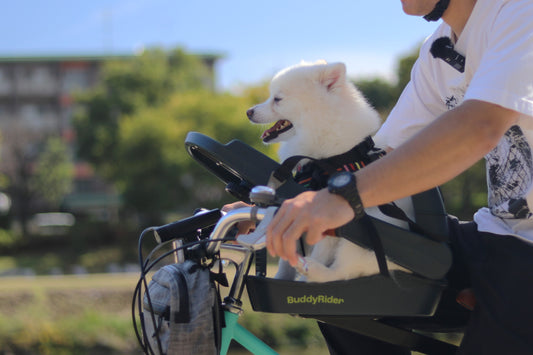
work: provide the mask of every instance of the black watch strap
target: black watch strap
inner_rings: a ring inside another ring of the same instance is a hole
[[[364,207],[358,192],[356,178],[354,174],[350,172],[341,172],[333,175],[328,181],[328,192],[339,195],[343,197],[349,204],[352,208],[354,212],[354,219],[358,220],[365,215]]]

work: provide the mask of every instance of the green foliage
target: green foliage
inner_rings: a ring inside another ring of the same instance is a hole
[[[106,175],[106,169],[115,158],[114,153],[116,149],[116,144],[118,133],[118,118],[120,110],[118,106],[114,104],[108,96],[104,88],[97,88],[95,90],[79,96],[78,101],[83,105],[83,109],[76,113],[74,117],[73,124],[76,131],[77,143],[77,155],[82,159],[89,161],[97,167],[100,174]]]
[[[245,111],[251,104],[245,99],[232,96],[228,94],[214,94],[204,91],[175,94],[166,105],[142,110],[136,115],[126,117],[121,121],[117,164],[117,173],[116,180],[124,198],[125,204],[139,212],[159,214],[163,211],[188,206],[212,204],[223,197],[223,186],[212,176],[189,156],[184,147],[185,136],[191,131],[198,131],[222,142],[237,138],[259,149],[265,150],[259,138],[261,129],[247,122]]]
[[[399,59],[396,71],[397,81],[394,83],[386,79],[379,77],[375,77],[356,80],[354,83],[372,105],[377,110],[384,116],[387,116],[390,111],[394,106],[399,98],[403,90],[409,81],[411,70],[418,56],[419,49],[417,48]]]
[[[75,124],[78,140],[78,155],[95,165],[97,173],[116,184],[123,196],[126,209],[156,222],[167,211],[199,204],[211,204],[225,196],[222,185],[212,186],[216,180],[189,157],[184,147],[184,141],[188,131],[199,131],[223,142],[237,138],[260,148],[260,129],[248,123],[245,112],[267,90],[263,88],[251,89],[242,97],[225,94],[215,94],[209,90],[210,75],[205,66],[197,57],[178,49],[168,53],[154,48],[131,60],[113,61],[106,64],[102,74],[102,84],[96,89],[78,98],[84,108],[76,115]]]
[[[355,82],[355,84],[374,108],[380,112],[388,112],[393,106],[398,98],[397,93],[396,86],[392,84],[388,81],[382,78],[373,78],[369,79],[362,79]]]
[[[2,172],[0,172],[0,189],[5,189],[8,185],[8,179],[6,175]],[[2,145],[4,144],[1,130],[0,133],[0,154],[2,154]]]
[[[0,251],[10,250],[11,249],[15,247],[20,241],[20,236],[19,236],[13,231],[0,228]],[[0,269],[2,269],[1,262],[0,263]]]
[[[420,48],[418,47],[413,50],[404,56],[399,59],[398,66],[396,71],[398,80],[396,86],[398,98],[401,93],[407,84],[410,80],[411,70],[418,57],[419,52]]]
[[[270,82],[265,82],[258,85],[245,88],[241,96],[254,105],[265,101],[269,96],[269,88]]]
[[[0,307],[0,349],[8,353],[27,354],[89,354],[134,353],[136,345],[131,325],[131,317],[127,312],[131,295],[130,291],[111,292],[98,289],[89,291],[79,290],[58,291],[38,289],[34,289],[23,293],[5,294],[0,294],[0,298],[10,306]]]
[[[39,196],[53,207],[57,208],[65,195],[66,195],[72,190],[73,170],[73,165],[71,161],[67,150],[67,146],[62,142],[60,138],[52,137],[47,140],[43,150],[38,156],[34,172],[30,179],[30,188]]]
[[[113,175],[114,171],[113,166],[116,161],[116,151],[119,133],[118,128],[123,115],[130,115],[146,106],[155,106],[163,104],[174,93],[204,87],[211,79],[210,74],[198,57],[185,53],[181,48],[168,52],[159,49],[145,50],[142,54],[131,59],[113,60],[106,63],[103,70],[101,84],[93,90],[78,96],[78,103],[82,104],[83,109],[76,114],[74,121],[78,142],[78,156],[94,164],[99,173],[108,177]]]
[[[0,353],[16,354],[140,354],[141,350],[135,338],[131,316],[131,307],[132,293],[139,275],[127,274],[119,276],[100,274],[80,277],[71,276],[55,277],[34,277],[31,283],[22,278],[7,278],[0,293]],[[285,314],[254,313],[248,301],[244,301],[245,312],[238,321],[281,354],[322,354],[327,350],[315,320],[304,319]],[[231,354],[240,353],[237,345],[234,341],[230,349]]]

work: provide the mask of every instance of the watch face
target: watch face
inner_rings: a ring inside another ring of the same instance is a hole
[[[351,176],[347,174],[338,174],[332,182],[335,187],[342,187],[349,183],[351,179]]]

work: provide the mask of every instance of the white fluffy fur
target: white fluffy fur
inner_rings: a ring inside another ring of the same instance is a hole
[[[274,77],[270,86],[270,96],[266,101],[251,108],[247,113],[252,122],[260,124],[272,124],[280,120],[289,120],[294,127],[268,143],[280,142],[279,156],[281,160],[294,155],[303,155],[318,159],[344,153],[368,136],[374,134],[379,127],[381,122],[379,115],[366,101],[362,95],[346,78],[346,66],[342,63],[327,64],[324,60],[314,63],[303,63],[283,70]],[[328,237],[314,246],[311,255],[305,258],[306,268],[299,267],[298,270],[308,282],[323,282],[342,279],[349,279],[374,274],[379,271],[374,253],[358,246],[342,238]],[[296,272],[285,262],[280,262],[280,270],[276,277],[286,279],[294,279]],[[399,201],[411,218],[413,214],[410,199]],[[376,209],[367,209],[367,213],[382,219],[388,219]],[[401,267],[389,262],[389,269],[397,269]]]

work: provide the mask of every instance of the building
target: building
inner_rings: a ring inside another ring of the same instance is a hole
[[[131,55],[93,56],[0,57],[0,130],[2,134],[2,145],[10,144],[11,146],[24,144],[23,150],[28,151],[39,149],[37,143],[45,136],[60,136],[68,143],[73,144],[75,139],[71,124],[74,107],[73,95],[77,92],[89,89],[98,84],[103,63],[109,59],[129,59]],[[75,171],[75,193],[67,199],[71,208],[88,212],[94,215],[110,216],[108,207],[112,205],[115,211],[118,204],[116,196],[111,196],[108,187],[97,178],[87,164],[77,163]],[[220,56],[208,54],[200,56],[211,74],[211,82],[206,84],[213,90],[215,89],[215,65]],[[20,158],[16,156],[8,157],[7,149],[2,149],[2,157],[0,161],[0,171],[5,172],[14,168]]]
[[[108,59],[128,59],[132,56],[60,56],[56,57],[0,57],[0,129],[8,129],[14,126],[21,126],[30,130],[37,130],[43,133],[62,133],[69,129],[72,110],[72,94],[77,91],[85,90],[94,86],[98,83],[100,70],[103,62]],[[211,74],[212,80],[208,84],[214,91],[215,85],[215,65],[220,56],[205,54],[200,55]]]
[[[34,57],[14,57],[12,58],[0,58],[0,128],[5,132],[16,126],[45,133],[60,133],[70,128],[70,117],[72,105],[72,93],[78,90],[83,90],[94,86],[97,82],[101,62],[105,58],[95,57]]]

